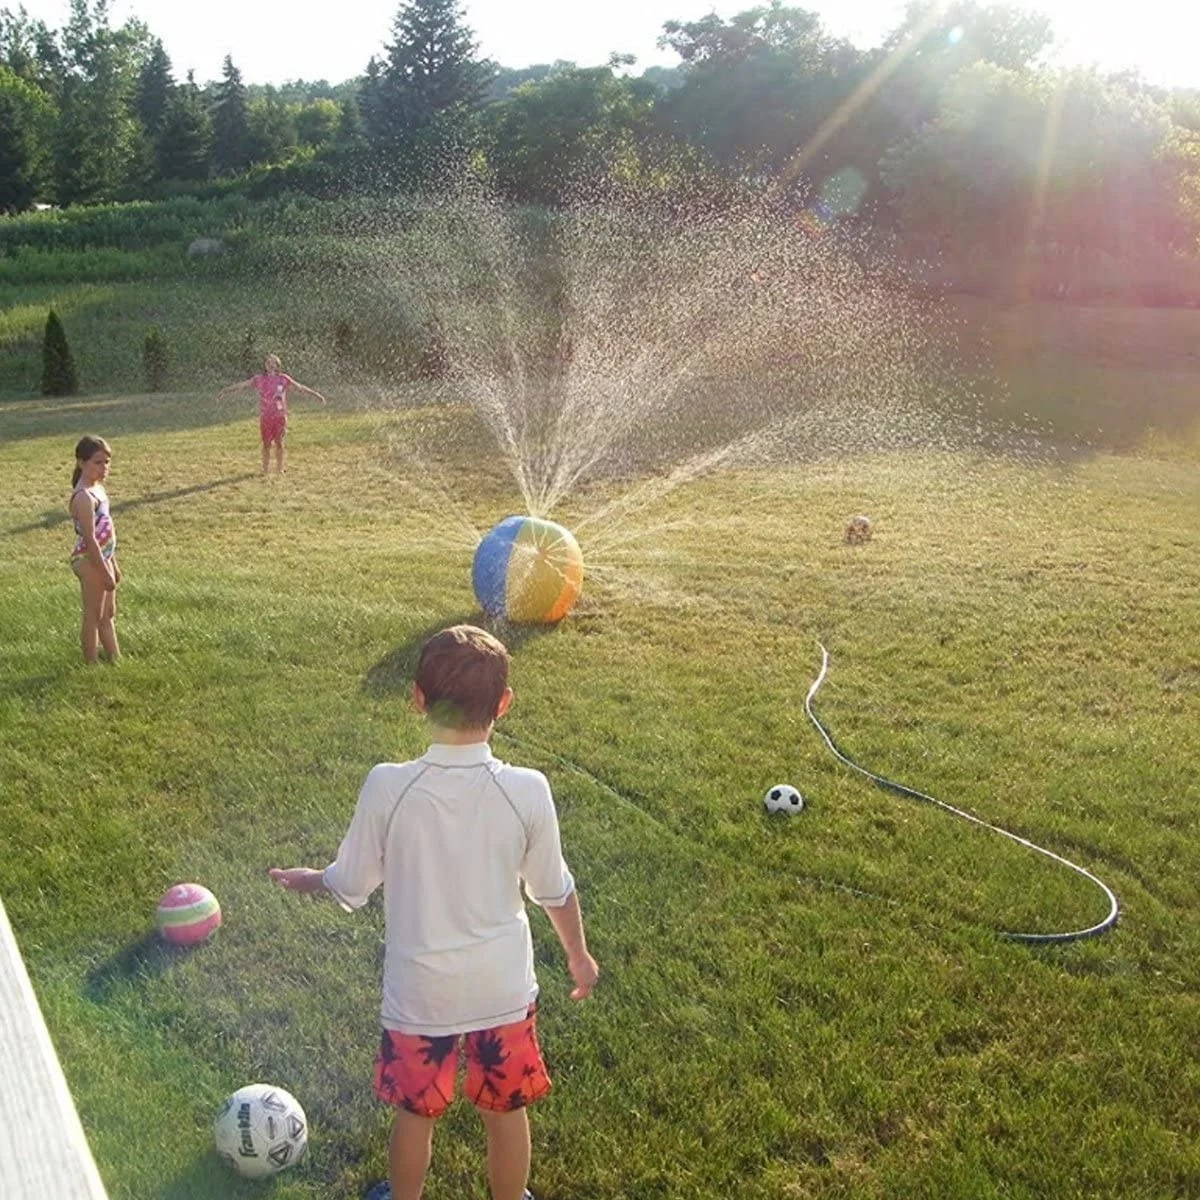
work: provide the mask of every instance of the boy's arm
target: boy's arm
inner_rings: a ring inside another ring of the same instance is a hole
[[[268,870],[269,877],[286,889],[304,893],[310,893],[328,890],[324,882],[324,871],[303,867],[285,869],[273,868]]]
[[[599,968],[587,949],[581,913],[577,893],[572,891],[564,903],[557,907],[545,906],[545,911],[567,956],[569,971],[576,986],[569,996],[574,1000],[581,1000],[588,996],[598,980]]]
[[[381,816],[388,808],[389,792],[380,768],[375,767],[368,775],[362,787],[351,823],[342,841],[335,861],[322,871],[304,867],[286,869],[272,868],[269,872],[270,877],[288,890],[311,893],[330,892],[346,912],[362,906],[383,880],[383,838],[385,823]]]
[[[581,1000],[590,993],[599,976],[599,968],[587,949],[580,907],[573,877],[562,855],[560,829],[548,782],[542,776],[539,783],[544,790],[537,800],[533,819],[528,828],[528,842],[521,870],[527,893],[546,913],[566,954],[569,971],[576,985],[571,994],[572,999]]]

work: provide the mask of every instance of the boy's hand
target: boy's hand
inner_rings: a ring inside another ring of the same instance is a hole
[[[568,963],[568,969],[576,986],[570,994],[571,1000],[582,1000],[589,995],[599,978],[599,969],[598,965],[591,955],[586,953],[582,956]]]
[[[296,867],[287,869],[271,868],[268,873],[271,879],[287,890],[309,893],[325,890],[323,872],[305,867]]]

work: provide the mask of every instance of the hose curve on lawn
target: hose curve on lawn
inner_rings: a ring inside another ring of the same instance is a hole
[[[990,824],[971,814],[930,796],[872,772],[861,766],[841,751],[814,712],[812,703],[828,672],[829,656],[824,644],[818,643],[822,656],[821,670],[808,691],[805,701],[805,712],[829,749],[839,761],[881,788],[903,796],[924,801],[992,832],[999,834],[1076,872],[1101,890],[1109,902],[1109,914],[1099,923],[1087,928],[1067,932],[1042,934],[1001,931],[999,936],[1009,940],[1033,944],[1066,943],[1100,935],[1111,929],[1117,923],[1119,908],[1117,897],[1105,883],[1081,866],[1001,827]]]

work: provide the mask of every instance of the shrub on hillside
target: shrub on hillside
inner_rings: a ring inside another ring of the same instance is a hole
[[[160,392],[166,390],[168,367],[168,357],[166,341],[158,327],[150,327],[146,332],[143,342],[143,368],[145,387],[149,392]]]
[[[238,363],[238,368],[245,377],[249,377],[258,373],[261,368],[261,359],[252,330],[246,330],[239,350]]]
[[[43,341],[43,369],[41,385],[41,394],[51,396],[64,396],[76,394],[79,389],[78,375],[62,323],[55,310],[51,309],[47,318]]]

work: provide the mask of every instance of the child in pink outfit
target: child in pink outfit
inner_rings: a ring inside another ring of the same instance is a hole
[[[276,447],[276,472],[282,473],[284,466],[284,441],[287,425],[287,395],[290,388],[314,397],[325,404],[327,400],[320,393],[299,383],[282,371],[279,357],[271,353],[266,357],[264,372],[223,389],[218,395],[218,401],[243,388],[253,388],[259,395],[259,417],[262,448],[262,474],[268,473],[271,445]]]

